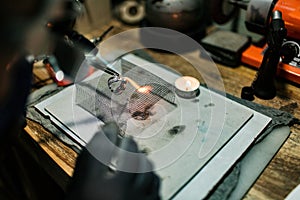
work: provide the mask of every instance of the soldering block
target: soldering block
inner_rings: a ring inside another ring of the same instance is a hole
[[[205,50],[209,53],[214,61],[233,67],[237,67],[240,63],[242,52],[250,45],[251,41],[250,37],[229,31],[225,30],[216,30],[201,40],[201,44]]]

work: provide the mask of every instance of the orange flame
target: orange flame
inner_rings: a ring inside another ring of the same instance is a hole
[[[138,84],[133,80],[127,77],[122,77],[127,81],[134,87],[135,87],[138,92],[145,94],[149,94],[151,92],[153,88],[150,86],[149,85],[141,86]]]
[[[137,89],[138,92],[145,94],[149,94],[151,92],[153,88],[151,86],[147,85],[143,86]]]

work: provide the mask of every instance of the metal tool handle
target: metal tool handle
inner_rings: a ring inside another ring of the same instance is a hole
[[[116,76],[120,76],[120,74],[114,70],[110,68],[96,56],[92,55],[90,56],[86,56],[87,63],[92,66],[111,75]]]

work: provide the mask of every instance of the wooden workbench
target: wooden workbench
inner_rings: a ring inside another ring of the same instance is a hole
[[[257,199],[282,199],[288,195],[294,187],[300,184],[300,125],[292,125],[290,136],[253,186],[244,198],[248,200]],[[25,130],[34,141],[39,144],[39,151],[52,159],[56,164],[56,169],[48,170],[50,175],[56,179],[64,179],[59,183],[61,187],[65,187],[68,182],[68,177],[72,175],[77,153],[39,125],[29,120],[28,125]],[[274,99],[266,101],[266,100],[255,99],[254,102],[278,109],[286,111],[293,114],[296,118],[300,118],[300,111],[297,104],[300,103],[300,88],[284,80],[279,79],[277,82],[278,94]],[[251,85],[256,72],[255,70],[248,67],[242,66],[235,68],[228,67],[217,64],[223,80],[226,92],[235,96],[240,97],[242,87]],[[178,56],[154,51],[147,52],[159,62],[174,68],[185,75],[193,75],[195,74],[190,67],[185,67],[186,65]],[[107,37],[132,27],[124,25],[118,22],[113,21],[114,28]],[[111,24],[86,36],[91,38],[98,35],[109,27]],[[44,71],[40,68],[35,70],[37,76],[45,76]],[[38,160],[40,164],[46,166],[43,160]],[[62,175],[61,168],[65,174]],[[62,178],[57,176],[63,176]]]

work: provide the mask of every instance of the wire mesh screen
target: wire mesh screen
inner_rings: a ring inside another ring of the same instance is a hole
[[[125,60],[121,60],[121,67],[122,75],[134,80],[140,87],[138,89],[129,83],[127,83],[124,91],[120,94],[115,94],[108,88],[107,81],[111,76],[105,73],[98,77],[91,80],[82,82],[76,85],[76,98],[75,100],[76,104],[92,114],[105,123],[112,121],[116,121],[124,132],[126,129],[126,121],[132,118],[136,120],[144,120],[155,113],[151,113],[151,109],[157,102],[162,101],[167,102],[168,107],[176,108],[175,97],[175,91],[174,86],[165,81],[161,78],[154,74]]]

